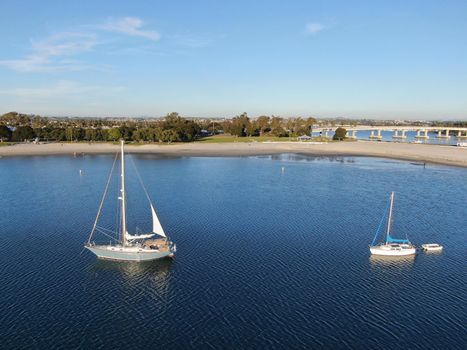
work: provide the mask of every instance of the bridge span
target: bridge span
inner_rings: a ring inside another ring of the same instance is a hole
[[[370,131],[370,135],[369,138],[378,140],[383,138],[382,133],[384,131],[389,131],[393,132],[393,139],[403,139],[407,138],[406,133],[410,131],[416,132],[415,138],[420,139],[430,139],[429,133],[436,133],[435,137],[441,139],[447,139],[453,136],[459,139],[467,138],[467,127],[440,127],[418,126],[347,126],[339,126],[347,129],[347,138],[357,138],[357,131]],[[330,132],[334,132],[337,126],[333,127],[325,127],[313,128],[312,132],[318,132],[323,136],[327,138]]]

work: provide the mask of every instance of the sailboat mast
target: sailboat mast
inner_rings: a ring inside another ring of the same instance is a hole
[[[121,140],[121,199],[122,203],[121,207],[122,213],[122,231],[121,236],[122,234],[121,241],[122,245],[125,246],[126,244],[126,234],[127,230],[126,225],[126,202],[125,181],[125,170],[124,149],[124,140]]]
[[[390,201],[390,207],[388,219],[387,226],[387,231],[386,236],[389,236],[390,231],[391,227],[392,216],[393,208],[394,196],[394,192],[391,192]]]

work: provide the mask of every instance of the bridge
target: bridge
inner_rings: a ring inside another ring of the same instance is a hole
[[[440,127],[418,126],[345,126],[341,126],[347,130],[347,137],[356,139],[357,131],[370,131],[369,139],[382,139],[382,131],[389,131],[393,132],[393,139],[406,139],[406,132],[410,131],[414,131],[417,133],[415,138],[420,139],[430,139],[429,133],[436,133],[436,138],[447,139],[453,136],[459,139],[467,138],[467,127]],[[313,128],[312,131],[321,133],[323,137],[328,137],[329,132],[334,132],[337,127],[321,127],[319,128]]]

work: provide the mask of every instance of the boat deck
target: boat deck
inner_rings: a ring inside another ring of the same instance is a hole
[[[160,239],[155,239],[147,240],[143,242],[143,247],[148,248],[157,247],[158,250],[163,252],[164,251],[168,251],[170,248],[167,240],[162,238],[158,238]]]

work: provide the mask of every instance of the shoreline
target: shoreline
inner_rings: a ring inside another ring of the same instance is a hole
[[[467,148],[439,145],[365,141],[348,142],[312,143],[301,142],[267,143],[252,142],[224,143],[190,143],[165,145],[153,144],[135,145],[127,144],[126,149],[129,153],[179,157],[225,157],[267,155],[286,153],[293,153],[314,156],[354,156],[387,158],[400,160],[449,165],[454,166],[467,167]],[[80,154],[111,154],[119,151],[119,145],[108,143],[49,143],[47,144],[18,144],[0,147],[0,157],[69,155]]]

